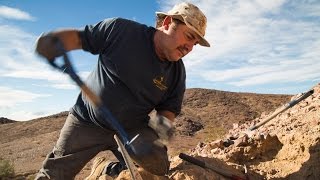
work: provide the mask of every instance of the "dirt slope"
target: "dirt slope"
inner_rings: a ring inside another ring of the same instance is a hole
[[[203,89],[188,89],[185,94],[182,112],[175,124],[177,130],[175,139],[171,146],[169,146],[169,151],[170,157],[174,158],[179,152],[187,152],[198,144],[199,141],[207,143],[223,136],[228,130],[232,128],[234,123],[243,123],[259,117],[264,112],[271,112],[284,103],[290,100],[291,96],[285,95],[276,95],[245,93],[237,93]],[[59,114],[25,122],[16,122],[8,124],[0,124],[0,156],[13,162],[17,176],[13,179],[25,179],[32,178],[39,168],[46,155],[52,148],[59,134],[61,128],[67,115],[67,111]],[[91,161],[86,166],[75,179],[82,179],[90,173]],[[102,152],[100,155],[111,156],[109,152]],[[185,167],[181,165],[172,168],[178,172],[179,167]],[[202,170],[205,175],[206,171]]]
[[[52,148],[59,135],[59,131],[62,127],[67,114],[67,111],[59,114],[51,116],[24,122],[17,122],[6,124],[0,125],[0,156],[14,163],[15,171],[19,176],[26,177],[31,174],[34,174],[40,166],[46,155]]]
[[[189,154],[196,157],[201,160],[226,170],[231,173],[245,178],[247,176],[251,179],[282,179],[299,180],[303,179],[316,180],[320,178],[320,84],[314,87],[315,93],[308,98],[292,108],[281,114],[251,134],[247,135],[242,133],[247,129],[268,115],[267,113],[261,117],[252,122],[248,122],[239,126],[236,125],[224,138],[211,142],[205,143],[199,143],[196,147],[189,151]],[[180,180],[185,179],[224,179],[224,177],[218,174],[183,161],[176,157],[174,157],[171,164],[174,171],[169,175],[170,179]],[[247,172],[246,176],[243,172],[246,166]],[[147,179],[152,179],[151,176]],[[296,98],[295,95],[292,99]]]

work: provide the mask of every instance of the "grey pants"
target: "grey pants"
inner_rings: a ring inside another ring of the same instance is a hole
[[[77,175],[86,164],[89,161],[101,151],[107,150],[111,150],[121,163],[123,161],[122,156],[117,150],[117,145],[113,137],[115,133],[114,131],[103,129],[93,124],[88,124],[78,120],[74,115],[69,114],[62,129],[58,140],[52,152],[47,155],[42,167],[37,175],[36,179],[55,179],[59,180],[72,179]],[[158,175],[164,175],[168,173],[169,165],[166,146],[162,146],[154,145],[154,143],[158,138],[157,134],[150,128],[146,126],[147,127],[140,127],[136,129],[128,131],[127,132],[131,138],[138,133],[137,144],[145,145],[153,150],[146,155],[138,157],[132,156],[133,159],[143,168],[151,173]]]

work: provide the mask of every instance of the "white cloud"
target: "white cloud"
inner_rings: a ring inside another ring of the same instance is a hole
[[[12,107],[18,104],[22,103],[31,102],[38,98],[51,96],[47,94],[38,94],[22,90],[12,89],[12,88],[0,86],[0,100],[1,98],[0,104],[0,108],[5,108]]]
[[[0,114],[4,114],[5,114],[5,118],[6,118],[17,121],[25,121],[33,119],[47,116],[61,112],[62,111],[56,111],[51,109],[44,110],[40,112],[33,111],[29,111],[13,109],[5,109],[5,113],[3,113],[1,111],[1,106],[0,108]],[[0,115],[0,117],[2,116]]]
[[[0,6],[0,19],[1,17],[9,19],[24,20],[35,20],[35,18],[30,15],[30,14],[19,9],[13,8],[6,6]]]
[[[38,117],[42,117],[40,116],[39,116],[30,111],[25,111],[21,110],[21,111],[10,112],[6,112],[5,114],[6,118],[17,121],[25,121],[37,118]]]

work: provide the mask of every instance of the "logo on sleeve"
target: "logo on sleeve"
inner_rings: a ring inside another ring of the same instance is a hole
[[[153,79],[153,83],[161,90],[163,91],[168,89],[167,88],[167,87],[164,81],[164,77],[162,76],[158,76]]]

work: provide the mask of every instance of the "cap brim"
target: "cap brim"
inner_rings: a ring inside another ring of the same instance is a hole
[[[202,36],[200,32],[199,32],[184,19],[183,16],[175,14],[170,14],[162,12],[156,12],[156,14],[158,18],[162,18],[166,16],[170,16],[183,22],[192,30],[198,34],[200,39],[199,41],[199,45],[207,47],[210,47],[210,45],[208,41]]]

